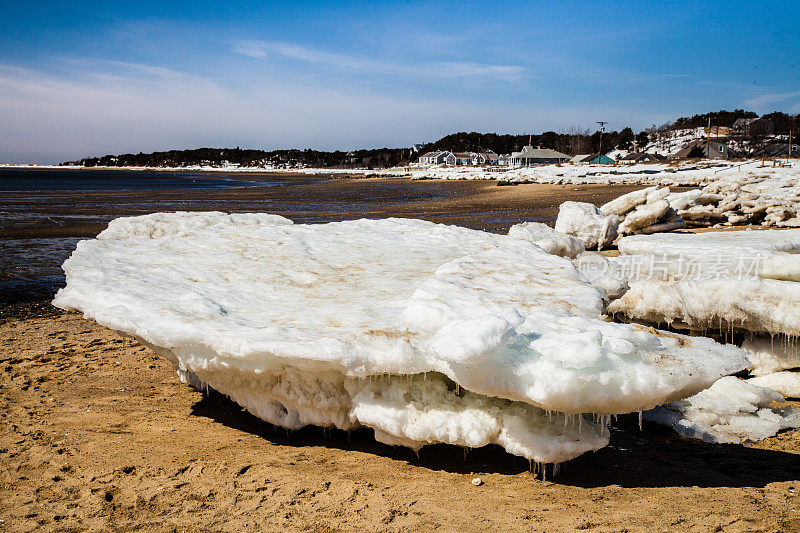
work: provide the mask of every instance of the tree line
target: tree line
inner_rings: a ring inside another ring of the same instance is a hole
[[[556,150],[569,155],[605,153],[615,148],[626,150],[642,150],[651,142],[673,130],[706,127],[710,118],[712,126],[730,127],[738,118],[755,118],[757,113],[740,109],[724,110],[678,118],[674,122],[652,127],[636,133],[629,127],[602,133],[576,125],[558,132],[549,131],[538,134],[510,134],[463,132],[450,134],[434,142],[423,145],[419,152],[406,148],[384,148],[329,152],[309,149],[264,150],[233,148],[205,148],[90,157],[63,163],[64,165],[134,167],[160,167],[221,166],[228,164],[250,167],[294,168],[303,166],[319,168],[385,168],[403,165],[416,160],[422,153],[430,151],[473,152],[493,151],[498,154],[508,154],[520,150],[527,144]],[[779,111],[762,115],[773,122],[775,134],[786,135],[800,126],[800,114],[790,115]]]
[[[99,157],[88,157],[62,164],[89,167],[103,166],[110,167],[173,167],[238,165],[245,167],[260,167],[293,168],[305,166],[320,168],[382,168],[391,167],[408,161],[411,157],[411,150],[406,148],[386,148],[357,150],[348,152],[338,151],[331,152],[308,149],[303,150],[295,149],[265,151],[255,149],[245,149],[237,148],[207,148],[161,151],[149,153],[110,155]]]

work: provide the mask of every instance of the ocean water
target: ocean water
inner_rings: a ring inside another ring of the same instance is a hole
[[[109,171],[74,169],[32,169],[2,168],[0,172],[0,306],[16,302],[49,299],[64,282],[61,265],[82,238],[89,238],[111,220],[121,215],[146,213],[164,210],[198,209],[198,200],[191,201],[184,196],[189,192],[220,192],[233,189],[295,185],[307,182],[316,178],[297,179],[271,175],[214,174],[185,172]]]
[[[282,185],[282,180],[276,179],[259,181],[251,180],[245,176],[233,177],[229,174],[223,174],[219,177],[189,172],[155,172],[120,170],[106,171],[79,169],[44,169],[0,168],[0,194],[12,192],[82,192],[206,189],[233,188]]]
[[[65,283],[61,265],[74,249],[79,240],[93,237],[115,218],[164,211],[180,211],[215,210],[229,212],[269,212],[286,216],[298,223],[321,223],[365,217],[380,218],[395,215],[400,206],[440,199],[459,194],[457,186],[449,182],[400,180],[378,187],[317,187],[326,176],[295,176],[274,174],[178,172],[66,169],[0,169],[0,306],[22,301],[49,299]],[[437,222],[461,224],[488,231],[505,232],[510,225],[526,220],[542,220],[512,210],[495,211],[487,210],[464,214],[457,211],[404,211],[405,216],[416,216]]]

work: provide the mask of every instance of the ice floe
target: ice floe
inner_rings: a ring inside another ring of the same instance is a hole
[[[601,249],[610,245],[617,238],[617,230],[620,220],[616,215],[605,215],[593,204],[569,201],[561,204],[555,226],[555,230],[564,234],[574,236],[582,241],[586,249]]]
[[[689,398],[661,406],[644,413],[644,419],[672,427],[679,433],[687,437],[701,439],[708,442],[721,443],[737,443],[747,440],[760,440],[771,436],[783,429],[800,427],[800,410],[787,406],[772,406],[774,402],[781,403],[785,401],[782,395],[766,388],[752,384],[753,380],[745,381],[732,376],[728,376],[720,379],[709,388]]]
[[[748,383],[766,388],[776,392],[788,398],[800,398],[800,372],[792,372],[782,371],[755,377],[748,380]]]
[[[800,263],[800,230],[767,230],[763,231],[730,231],[693,234],[664,234],[623,237],[618,244],[621,256],[614,261],[618,274],[628,280],[630,288],[623,296],[610,304],[609,312],[625,314],[631,319],[653,323],[669,323],[680,322],[694,329],[736,328],[751,332],[795,336],[800,335]]]
[[[526,222],[514,225],[509,230],[508,235],[512,237],[531,242],[535,244],[551,254],[569,258],[575,258],[586,250],[582,240],[556,230],[545,224],[537,222]]]
[[[608,414],[634,412],[696,394],[724,375],[741,370],[749,364],[742,350],[703,338],[694,338],[602,320],[605,294],[587,282],[569,260],[549,254],[528,240],[409,219],[364,220],[297,226],[279,216],[212,213],[176,213],[117,219],[94,240],[82,241],[64,266],[68,283],[53,300],[61,308],[79,310],[102,325],[133,336],[173,363],[183,380],[216,389],[264,420],[291,429],[312,425],[345,429],[371,427],[379,441],[415,448],[440,441],[469,447],[491,443],[538,462],[559,462],[605,445],[609,436],[604,423]]]

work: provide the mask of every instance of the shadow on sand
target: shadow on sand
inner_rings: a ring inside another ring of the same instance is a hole
[[[630,415],[619,418],[613,426],[610,445],[598,452],[586,454],[560,466],[560,473],[552,478],[552,468],[548,467],[547,478],[564,485],[588,488],[616,485],[623,487],[762,487],[773,482],[800,480],[800,456],[786,452],[757,449],[741,445],[719,445],[684,439],[667,428],[647,423],[640,432],[638,425],[638,416]],[[312,448],[321,447],[367,453],[433,470],[464,474],[481,473],[519,474],[530,470],[528,460],[506,453],[502,448],[493,445],[467,450],[451,445],[433,445],[422,448],[418,456],[408,448],[383,445],[375,441],[371,429],[362,429],[350,432],[312,427],[290,432],[267,423],[244,411],[227,397],[212,390],[192,407],[193,416],[209,418],[223,425],[261,437],[275,445]]]

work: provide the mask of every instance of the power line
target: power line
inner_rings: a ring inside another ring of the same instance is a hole
[[[601,161],[602,153],[602,138],[604,130],[604,125],[609,123],[607,122],[609,121],[597,121],[597,122],[600,126],[599,152],[598,159],[598,163],[602,162]]]

